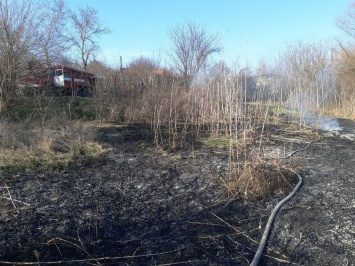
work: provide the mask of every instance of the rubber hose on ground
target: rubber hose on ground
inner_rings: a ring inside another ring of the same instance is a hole
[[[250,266],[257,266],[258,264],[264,249],[267,242],[268,237],[271,230],[271,227],[273,223],[275,217],[277,213],[284,204],[293,197],[298,190],[302,184],[303,180],[301,176],[296,172],[290,169],[288,169],[292,172],[299,178],[299,180],[296,186],[291,193],[276,205],[269,218],[267,223],[261,240],[257,251],[252,262],[251,262]]]

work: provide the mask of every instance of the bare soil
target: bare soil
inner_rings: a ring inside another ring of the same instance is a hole
[[[140,125],[99,129],[97,139],[112,150],[98,157],[78,156],[68,167],[54,171],[44,170],[2,173],[0,179],[0,264],[19,262],[46,265],[50,262],[54,264],[87,265],[95,264],[110,265],[248,265],[253,258],[269,215],[274,207],[289,191],[270,196],[261,200],[228,200],[228,194],[220,179],[228,175],[228,148],[210,147],[191,142],[188,148],[173,151],[157,149],[152,145],[153,137],[148,126]],[[323,139],[313,143],[306,150],[295,153],[291,158],[284,159],[285,165],[298,163],[300,173],[304,179],[304,184],[294,198],[283,207],[276,218],[268,244],[260,265],[355,265],[355,228],[353,224],[355,210],[355,156],[355,142],[350,135],[355,133],[355,122],[343,119],[340,125],[345,129],[339,133],[317,132],[306,134],[287,131],[279,126],[270,127],[265,135],[266,151],[273,155],[281,156],[303,148],[318,135]]]

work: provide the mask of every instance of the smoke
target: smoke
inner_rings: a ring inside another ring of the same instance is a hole
[[[320,126],[319,128],[324,131],[340,131],[344,128],[340,127],[338,120],[336,118],[322,117],[320,119]]]
[[[300,117],[300,122],[304,123],[308,126],[324,131],[340,131],[344,129],[340,126],[338,120],[335,118],[319,115],[312,112],[310,110],[317,110],[317,104],[314,98],[308,92],[302,91],[303,92],[294,93],[289,96],[287,103],[288,107],[293,110],[298,110]]]
[[[305,121],[306,125],[310,126],[314,128],[317,128],[323,131],[339,131],[343,130],[342,126],[341,128],[338,121],[336,118],[332,118],[324,116],[317,116],[319,117],[312,115],[314,116],[307,116],[305,117]]]

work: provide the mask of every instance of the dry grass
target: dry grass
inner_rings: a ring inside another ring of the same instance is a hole
[[[239,139],[239,144],[235,146],[230,146],[229,169],[229,175],[221,180],[227,192],[227,197],[230,199],[242,198],[247,200],[260,199],[275,194],[283,193],[293,187],[296,180],[294,174],[287,169],[290,168],[295,169],[298,167],[295,162],[286,161],[278,157],[282,155],[270,156],[270,152],[266,152],[265,148],[270,148],[274,150],[276,146],[270,145],[269,140],[264,140],[256,134],[252,137]],[[280,141],[293,142],[298,140],[291,136]],[[303,144],[305,142],[300,140]]]
[[[29,119],[23,123],[18,124],[14,123],[10,123],[4,120],[0,121],[0,168],[7,169],[12,168],[31,169],[41,167],[49,167],[53,168],[60,167],[67,164],[74,156],[81,155],[94,155],[105,151],[101,146],[93,141],[94,137],[94,132],[92,128],[79,121],[70,121],[63,119],[54,119],[46,122],[46,127],[42,127],[37,124],[38,121]]]
[[[275,194],[282,193],[286,190],[291,188],[295,178],[293,174],[289,171],[284,168],[282,168],[282,164],[278,162],[267,163],[265,162],[260,162],[258,163],[245,163],[242,169],[236,171],[233,180],[230,184],[229,190],[233,191],[241,197],[245,199],[257,199],[266,197]]]
[[[332,117],[350,119],[355,120],[355,101],[352,106],[351,104],[350,104],[345,107],[343,107],[333,108],[326,111],[325,114]],[[350,107],[351,106],[353,107]]]

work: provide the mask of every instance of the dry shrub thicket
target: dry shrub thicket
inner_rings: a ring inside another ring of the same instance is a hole
[[[238,63],[231,67],[222,62],[217,64],[200,74],[190,89],[186,90],[184,79],[172,70],[160,68],[159,63],[143,58],[136,60],[126,69],[120,69],[106,79],[105,93],[97,92],[103,96],[97,98],[106,108],[105,119],[131,123],[150,123],[155,136],[154,141],[158,147],[173,149],[194,145],[190,141],[197,142],[202,138],[214,138],[228,148],[230,153],[230,176],[223,180],[232,197],[243,195],[249,197],[257,197],[266,195],[270,189],[278,192],[290,179],[290,175],[282,169],[280,161],[267,161],[263,156],[263,145],[267,134],[266,129],[268,124],[283,121],[285,116],[289,116],[288,121],[297,124],[300,129],[308,127],[310,122],[315,123],[322,115],[331,114],[336,110],[342,110],[344,117],[353,107],[353,89],[339,73],[344,73],[339,69],[347,64],[322,44],[310,43],[301,43],[297,45],[287,47],[286,51],[277,59],[273,67],[267,66],[265,62],[261,62],[255,73]],[[275,179],[269,178],[270,169],[274,169]]]
[[[342,51],[334,55],[334,67],[338,81],[340,89],[336,98],[336,104],[333,110],[331,110],[333,115],[337,117],[346,117],[350,118],[355,119],[355,77],[354,73],[355,61],[355,53],[350,53],[346,51]]]

